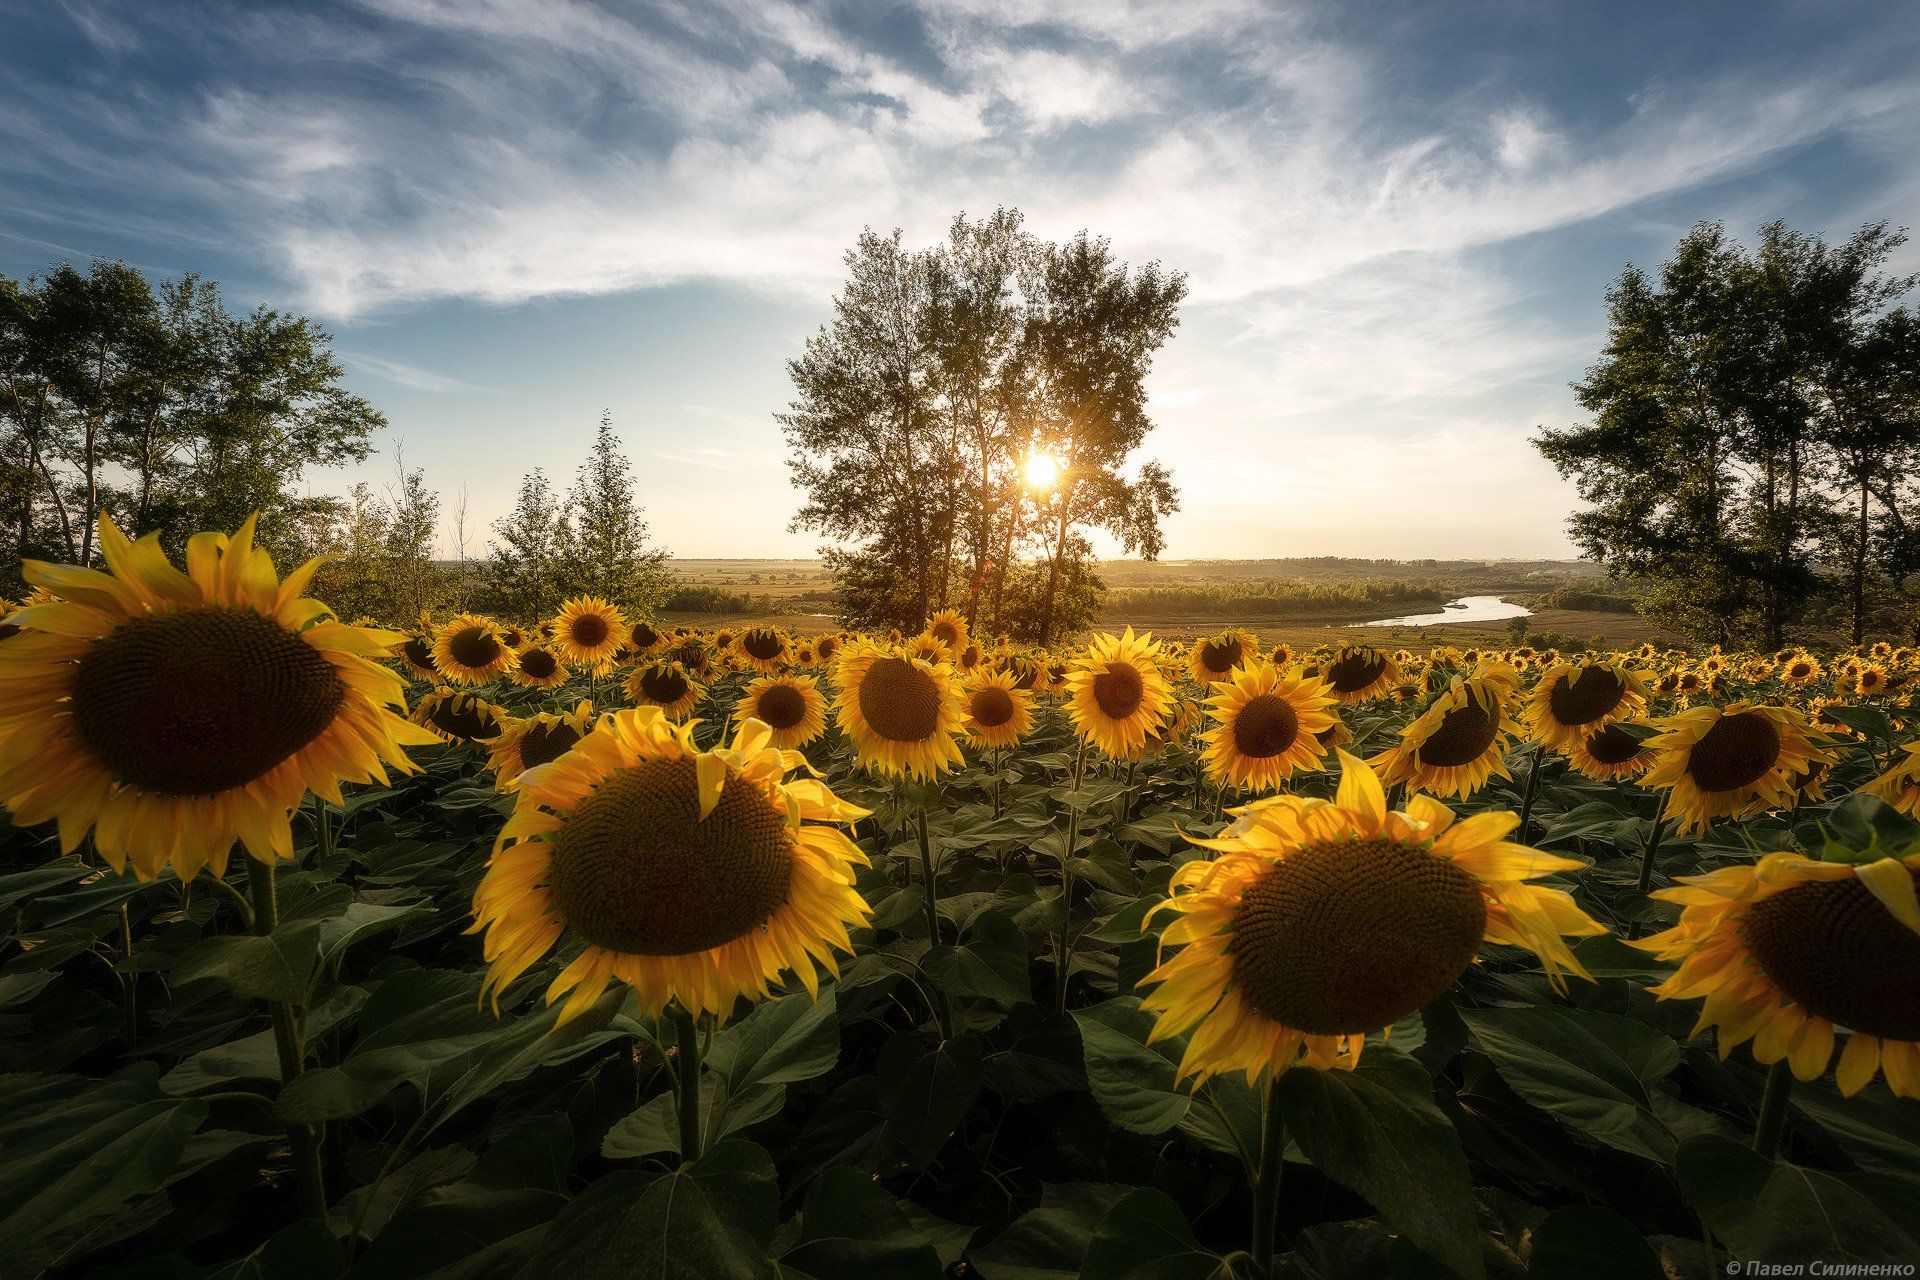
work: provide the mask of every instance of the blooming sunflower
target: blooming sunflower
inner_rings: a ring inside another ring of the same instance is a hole
[[[1644,787],[1669,791],[1664,810],[1682,832],[1703,830],[1718,818],[1746,816],[1765,809],[1785,806],[1793,795],[1796,776],[1807,773],[1813,761],[1831,762],[1830,754],[1809,739],[1806,718],[1796,709],[1735,702],[1724,707],[1700,706],[1657,720],[1658,733],[1645,744],[1661,756],[1641,781]]]
[[[1205,690],[1214,683],[1227,680],[1257,654],[1257,642],[1250,633],[1239,629],[1228,629],[1214,636],[1200,639],[1195,643],[1189,656],[1189,668],[1192,678]]]
[[[1596,781],[1632,780],[1640,777],[1653,766],[1659,754],[1621,724],[1616,722],[1561,747],[1559,751],[1576,771]]]
[[[489,683],[510,666],[512,651],[503,639],[499,627],[492,619],[476,614],[461,614],[439,629],[433,645],[433,665],[445,679],[455,685]]]
[[[802,748],[823,734],[826,726],[826,702],[813,676],[795,674],[762,677],[750,683],[734,707],[737,720],[757,719],[770,728],[772,746],[785,750]]]
[[[1791,687],[1804,687],[1820,679],[1824,671],[1817,657],[1804,652],[1796,652],[1783,662],[1780,669],[1780,679]]]
[[[513,652],[507,671],[508,677],[515,685],[528,688],[547,689],[558,687],[568,679],[568,669],[550,649],[536,644],[528,644]]]
[[[836,718],[853,742],[858,759],[866,767],[887,775],[932,778],[964,762],[954,736],[962,724],[961,692],[949,666],[922,661],[893,646],[864,641],[843,649],[837,669]]]
[[[1920,742],[1912,742],[1902,747],[1903,758],[1895,761],[1889,769],[1861,790],[1877,796],[1889,805],[1908,816],[1920,815]]]
[[[1503,674],[1490,671],[1483,665],[1474,676],[1458,678],[1401,732],[1400,740],[1373,761],[1389,785],[1404,782],[1417,789],[1444,797],[1467,797],[1478,791],[1494,776],[1509,777],[1504,761],[1505,745],[1517,728],[1510,708],[1512,686]]]
[[[659,661],[634,668],[626,677],[625,690],[630,701],[635,707],[658,706],[670,719],[682,719],[690,714],[703,692],[703,688],[678,661]]]
[[[606,600],[591,595],[566,600],[553,620],[554,645],[564,660],[572,664],[597,669],[609,664],[627,638],[627,627],[621,611]]]
[[[1642,678],[1616,659],[1584,659],[1551,665],[1541,673],[1519,714],[1534,739],[1562,752],[1610,725],[1635,718],[1645,712],[1648,691]]]
[[[442,676],[435,663],[434,654],[435,643],[431,632],[424,632],[406,636],[391,648],[392,653],[400,658],[404,667],[413,675],[425,681],[437,683]]]
[[[663,646],[666,642],[666,637],[650,621],[640,620],[630,623],[626,642],[628,649],[637,654],[650,654]]]
[[[831,668],[841,647],[839,638],[831,633],[817,637],[813,642],[814,661],[823,668]]]
[[[1392,687],[1399,677],[1398,665],[1389,654],[1371,646],[1341,644],[1316,673],[1327,683],[1338,702],[1348,704],[1370,700],[1383,695]]]
[[[789,656],[789,640],[780,629],[773,627],[751,627],[744,630],[735,642],[735,649],[743,664],[753,671],[764,673],[778,672],[787,663]]]
[[[972,675],[963,686],[964,721],[963,728],[971,741],[990,748],[1005,748],[1015,746],[1033,727],[1033,693],[1016,687],[1013,677],[1007,673],[983,670]]]
[[[497,736],[512,718],[505,709],[476,695],[446,686],[440,686],[421,698],[412,709],[409,718],[443,742],[454,744],[482,744]]]
[[[1721,1057],[1751,1038],[1755,1060],[1770,1065],[1786,1058],[1796,1079],[1813,1080],[1826,1071],[1836,1045],[1836,1028],[1850,1031],[1835,1070],[1839,1091],[1851,1097],[1881,1070],[1894,1094],[1920,1100],[1920,905],[1915,904],[1920,852],[1857,865],[1813,860],[1793,852],[1774,852],[1757,860],[1690,877],[1653,895],[1683,906],[1675,927],[1633,944],[1680,965],[1671,977],[1651,990],[1662,999],[1705,998],[1695,1032],[1715,1026]]]
[[[106,571],[26,560],[23,576],[52,595],[9,616],[20,631],[0,646],[0,800],[21,827],[57,818],[62,851],[74,851],[91,827],[95,846],[110,866],[150,881],[169,865],[185,880],[207,865],[222,875],[236,840],[260,861],[293,857],[289,813],[310,791],[338,804],[341,782],[386,781],[388,768],[411,772],[403,746],[432,741],[388,708],[404,707],[404,681],[383,663],[399,636],[345,625],[303,592],[321,562],[315,559],[280,580],[267,553],[255,547],[252,516],[233,535],[198,533],[188,541],[185,573],[170,564],[153,536],[132,542],[103,514],[98,537]]]
[[[616,979],[632,988],[643,1007],[656,1016],[673,1000],[692,1013],[728,1014],[738,998],[759,999],[789,970],[816,996],[819,968],[838,974],[836,953],[852,951],[848,929],[866,924],[871,911],[853,886],[854,868],[868,860],[838,826],[867,815],[812,779],[786,779],[805,760],[771,745],[768,727],[748,719],[725,749],[697,751],[690,725],[674,725],[655,707],[614,711],[562,758],[520,776],[516,810],[503,829],[474,899],[475,933],[484,931],[485,993],[495,997],[569,933],[585,946],[548,986],[547,1002],[562,1000],[561,1023],[581,1014]]]
[[[933,615],[929,620],[924,633],[939,642],[951,656],[956,656],[968,646],[969,634],[968,627],[963,617],[955,610],[944,610]]]
[[[1195,842],[1220,856],[1181,865],[1170,884],[1174,895],[1150,914],[1174,913],[1159,937],[1164,958],[1142,983],[1153,987],[1141,1007],[1159,1016],[1149,1038],[1156,1041],[1193,1030],[1177,1073],[1196,1082],[1238,1070],[1252,1084],[1265,1074],[1279,1075],[1301,1059],[1319,1069],[1350,1069],[1358,1063],[1365,1037],[1395,1024],[1448,990],[1491,942],[1520,946],[1536,954],[1557,987],[1564,973],[1588,976],[1563,938],[1605,933],[1564,891],[1528,882],[1586,865],[1505,840],[1520,821],[1513,813],[1489,812],[1458,820],[1446,805],[1415,795],[1404,812],[1389,812],[1380,780],[1365,762],[1342,752],[1342,777],[1334,801],[1281,794],[1235,810],[1237,819],[1223,836]]]
[[[1205,762],[1208,774],[1223,785],[1251,788],[1263,792],[1275,790],[1298,769],[1317,768],[1324,754],[1316,735],[1332,727],[1334,698],[1320,678],[1303,676],[1297,669],[1278,669],[1261,661],[1236,667],[1224,679],[1217,681],[1207,709],[1218,725],[1201,736],[1207,744]]]
[[[1160,649],[1149,633],[1136,638],[1130,626],[1120,638],[1109,635],[1096,636],[1065,676],[1069,716],[1082,739],[1118,759],[1136,758],[1143,752],[1148,735],[1161,726],[1173,704],[1173,693],[1156,660]]]
[[[525,771],[557,759],[575,745],[591,730],[594,712],[593,702],[582,699],[570,713],[541,712],[530,717],[512,719],[489,744],[489,767],[495,772],[498,787],[504,791]]]

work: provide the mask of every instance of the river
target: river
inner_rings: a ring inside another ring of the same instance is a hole
[[[1507,601],[1498,596],[1469,596],[1452,601],[1440,612],[1404,616],[1351,624],[1351,626],[1395,626],[1418,627],[1484,621],[1494,621],[1531,616],[1532,611],[1524,606]]]

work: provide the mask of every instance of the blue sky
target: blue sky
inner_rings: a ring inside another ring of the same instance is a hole
[[[307,310],[332,330],[354,387],[388,413],[393,429],[364,473],[310,477],[319,490],[391,475],[396,444],[453,505],[465,489],[474,551],[531,465],[570,477],[603,407],[622,430],[657,537],[682,556],[810,555],[815,539],[785,528],[795,505],[773,416],[790,394],[783,364],[826,317],[842,254],[865,225],[933,241],[954,213],[1014,204],[1050,237],[1089,227],[1130,258],[1188,271],[1192,299],[1151,380],[1158,428],[1148,449],[1174,468],[1186,505],[1169,527],[1169,557],[1568,555],[1561,524],[1575,497],[1524,443],[1535,427],[1576,417],[1567,386],[1598,349],[1605,283],[1629,260],[1654,265],[1693,221],[1718,218],[1744,233],[1772,218],[1838,237],[1871,218],[1920,223],[1920,27],[1912,3],[1270,3],[1265,0],[939,0],[792,5],[770,0],[369,0],[327,5],[0,0],[0,272],[17,276],[98,255],[219,280],[233,302]]]

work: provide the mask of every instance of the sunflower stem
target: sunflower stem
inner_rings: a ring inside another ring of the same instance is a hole
[[[1640,895],[1644,900],[1650,889],[1658,852],[1664,835],[1665,815],[1657,815],[1643,848],[1638,887]],[[1637,918],[1629,923],[1627,939],[1631,941],[1640,937],[1643,923]]]
[[[1062,917],[1056,951],[1056,974],[1055,1007],[1057,1012],[1065,1013],[1071,957],[1071,911],[1074,887],[1073,860],[1077,850],[1080,816],[1078,801],[1086,758],[1086,740],[1083,736],[1078,742],[1070,790],[1073,799],[1070,803],[1069,823],[1062,863]]]
[[[1116,837],[1118,834],[1118,827],[1123,825],[1129,820],[1136,777],[1137,761],[1128,760],[1123,788],[1116,805]]]
[[[1272,1276],[1280,1186],[1284,1165],[1283,1158],[1286,1141],[1284,1113],[1278,1098],[1278,1074],[1270,1078],[1263,1104],[1263,1119],[1259,1166],[1255,1180],[1251,1251],[1258,1276]]]
[[[122,977],[126,1043],[129,1050],[138,1049],[138,971],[132,966],[133,942],[129,905],[123,901],[119,908],[119,918],[122,947],[127,963],[127,971]]]
[[[1534,802],[1544,743],[1536,743],[1530,753],[1528,774],[1523,793],[1517,839],[1520,844],[1525,845],[1529,843],[1529,835],[1531,814]]]
[[[940,938],[936,872],[932,854],[924,797],[915,809],[915,826],[923,873],[924,897],[930,948],[940,946]],[[945,992],[936,990],[933,994],[934,1012],[943,1043],[952,1039],[952,1016],[950,1004]]]
[[[320,1145],[314,1129],[302,1124],[287,1125],[290,1152],[296,1178],[298,1200],[302,1216],[325,1221],[327,1213]],[[267,1001],[273,1031],[282,1088],[302,1073],[304,1057],[293,1007],[284,1001]],[[248,886],[252,901],[252,925],[257,936],[271,936],[278,924],[275,864],[252,862],[248,868]]]
[[[1760,1107],[1756,1120],[1753,1148],[1755,1152],[1770,1160],[1775,1158],[1784,1126],[1793,1080],[1788,1060],[1783,1058],[1770,1067],[1766,1080]]]
[[[682,1164],[690,1164],[702,1155],[700,1079],[702,1052],[694,1015],[676,1002],[667,1009],[676,1034],[677,1110]]]

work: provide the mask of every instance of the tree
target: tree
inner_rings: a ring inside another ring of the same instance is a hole
[[[634,497],[630,466],[621,450],[608,413],[603,412],[588,459],[580,467],[570,497],[561,555],[561,577],[569,594],[592,594],[610,600],[635,616],[650,616],[669,589],[665,550],[650,547],[644,514]]]
[[[566,529],[563,508],[543,470],[537,468],[522,478],[514,510],[492,524],[494,536],[486,573],[493,608],[508,617],[529,620],[551,617],[561,602],[559,576]]]

